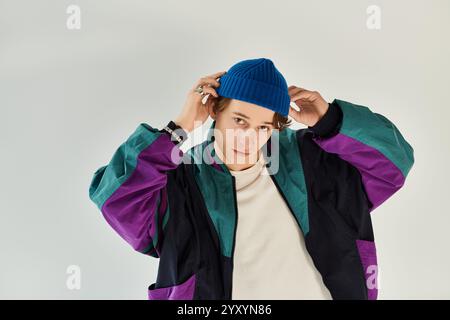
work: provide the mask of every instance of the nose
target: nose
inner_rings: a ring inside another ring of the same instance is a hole
[[[237,140],[237,150],[246,153],[250,153],[254,151],[257,144],[257,138],[253,131],[254,130],[246,130],[245,133],[238,135]]]

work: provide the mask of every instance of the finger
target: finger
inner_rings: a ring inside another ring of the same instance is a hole
[[[194,88],[196,88],[200,86],[207,86],[205,85],[212,86],[216,86],[216,87],[220,86],[220,83],[216,80],[212,78],[204,77],[198,80],[195,85]]]
[[[304,91],[301,91],[292,95],[291,97],[291,101],[304,100],[309,101],[313,101],[315,97],[315,93],[311,91],[306,90],[302,90]]]
[[[311,91],[301,88],[297,88],[293,89],[288,93],[290,97],[291,97],[291,101],[295,101],[293,100],[292,99],[293,97],[298,95],[299,94],[303,92],[309,92]]]
[[[294,85],[292,85],[288,87],[288,90],[289,94],[294,94],[298,92],[300,92],[304,90],[307,90],[301,87],[298,87]]]
[[[207,77],[209,77],[215,79],[216,79],[226,73],[228,71],[222,71],[215,73]]]
[[[288,93],[291,94],[297,87],[294,85],[292,85],[288,87]]]
[[[291,103],[293,103],[297,106],[308,106],[312,104],[312,102],[306,99],[302,98],[294,100],[291,100]]]
[[[294,85],[292,85],[288,87],[288,92],[301,91],[299,90],[304,89],[299,87],[298,87]]]
[[[296,120],[297,122],[300,115],[300,111],[297,110],[291,106],[290,107],[289,112],[289,116],[290,116]]]
[[[215,97],[217,98],[219,96],[214,88],[210,87],[203,87],[203,92],[206,94],[211,94]]]

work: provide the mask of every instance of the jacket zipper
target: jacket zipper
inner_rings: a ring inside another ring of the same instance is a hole
[[[235,178],[236,177],[232,176],[233,192],[234,201],[235,215],[235,226],[234,230],[233,243],[231,261],[231,269],[232,267],[231,274],[231,283],[230,287],[229,300],[232,300],[233,283],[234,263],[234,257],[236,242],[236,238],[238,219],[238,211],[237,202],[236,187],[236,183]]]

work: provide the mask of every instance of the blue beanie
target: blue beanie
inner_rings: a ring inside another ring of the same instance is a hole
[[[270,59],[261,58],[251,59],[241,61],[235,64],[219,79],[220,85],[216,91],[220,96],[241,100],[262,106],[279,113],[284,116],[289,115],[290,103],[290,98],[286,81]]]

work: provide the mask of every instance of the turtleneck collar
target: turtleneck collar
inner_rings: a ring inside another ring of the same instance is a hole
[[[236,185],[236,190],[238,191],[244,188],[256,180],[261,173],[265,164],[265,160],[263,155],[260,150],[257,162],[250,167],[243,170],[236,171],[234,170],[229,170],[230,174],[231,174],[235,177]]]

